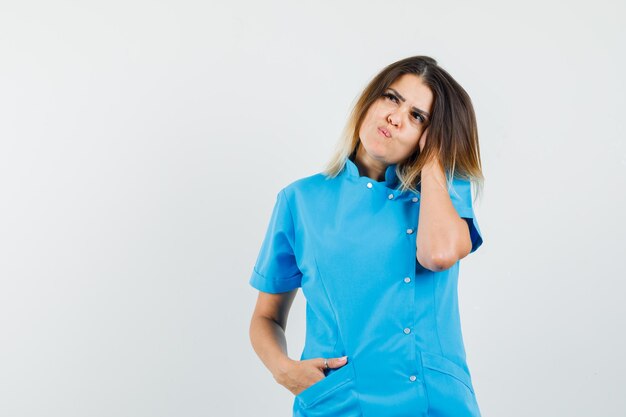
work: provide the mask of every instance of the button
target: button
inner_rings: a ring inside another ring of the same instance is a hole
[[[405,334],[408,334],[412,331],[408,328],[405,328],[404,331]]]
[[[408,234],[412,234],[413,233],[413,229],[410,228],[406,230],[407,235]]]
[[[404,280],[405,283],[409,283],[411,280],[411,278],[409,277],[405,277]]]
[[[418,202],[418,198],[417,197],[413,197],[412,200],[412,202]]]
[[[412,375],[409,377],[409,379],[412,383],[413,382],[416,380],[416,376]]]
[[[390,200],[394,198],[394,195],[393,194],[389,194],[388,197],[389,201]]]
[[[371,189],[372,187],[373,186],[371,182],[368,182],[367,185],[367,187]]]

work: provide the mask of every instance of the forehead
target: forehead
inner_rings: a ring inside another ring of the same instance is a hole
[[[433,99],[432,91],[423,82],[422,78],[414,74],[403,74],[395,79],[390,85],[389,87],[395,89],[402,97],[406,99],[409,105],[414,106],[420,109],[430,112]]]

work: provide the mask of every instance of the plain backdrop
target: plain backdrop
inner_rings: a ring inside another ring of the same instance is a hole
[[[86,2],[1,1],[0,12],[0,415],[10,417],[290,416],[293,394],[276,383],[252,349],[247,330],[258,292],[247,284],[279,189],[297,179],[320,172],[330,156],[352,104],[367,82],[387,64],[412,55],[430,55],[470,93],[477,115],[486,188],[474,207],[484,237],[483,247],[460,262],[459,297],[467,359],[483,416],[623,416],[626,409],[625,275],[626,103],[625,4],[615,1],[429,1],[118,1]],[[292,308],[287,333],[290,357],[298,360],[304,343],[304,299],[300,291]]]

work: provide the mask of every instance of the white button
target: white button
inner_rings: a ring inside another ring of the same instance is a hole
[[[405,334],[408,334],[412,331],[408,328],[405,328],[404,331]]]
[[[409,377],[410,381],[414,382],[416,380],[416,376],[412,375]]]
[[[417,197],[413,197],[412,200],[413,202],[417,202],[418,200],[418,198]]]
[[[404,280],[405,283],[409,283],[411,280],[411,278],[409,277],[405,277]]]
[[[369,182],[367,183],[367,187],[371,189],[372,188],[372,184],[373,183]]]
[[[389,198],[390,200],[394,198],[394,195],[393,194],[389,194],[388,196],[388,200]]]
[[[408,234],[412,234],[413,233],[413,229],[410,228],[406,230],[407,235]]]

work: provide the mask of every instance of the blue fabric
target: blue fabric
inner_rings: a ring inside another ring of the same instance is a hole
[[[249,283],[258,290],[271,293],[285,292],[301,287],[306,300],[306,340],[300,359],[349,356],[347,365],[327,371],[327,376],[294,397],[293,416],[352,416],[383,417],[387,416],[478,417],[480,413],[466,360],[459,315],[457,292],[459,261],[447,270],[435,272],[423,268],[416,259],[416,240],[421,193],[399,192],[395,165],[388,165],[383,182],[360,175],[353,160],[347,159],[344,168],[336,178],[327,178],[321,173],[297,180],[280,190]],[[482,237],[472,206],[470,181],[454,178],[449,191],[451,200],[460,217],[465,218],[469,227],[473,253],[482,245]]]

